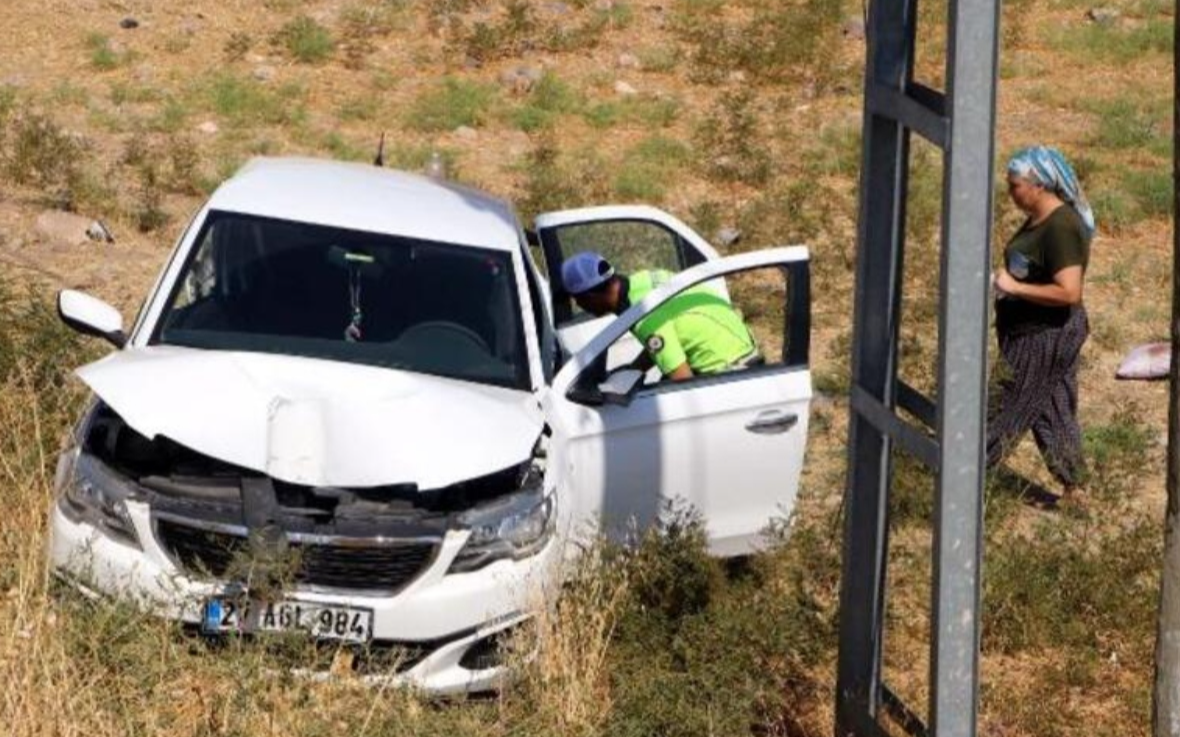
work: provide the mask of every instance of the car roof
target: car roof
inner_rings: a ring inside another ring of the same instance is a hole
[[[520,247],[519,223],[511,206],[504,200],[455,183],[364,164],[295,157],[255,157],[214,192],[207,206],[211,209],[452,243],[514,251]]]

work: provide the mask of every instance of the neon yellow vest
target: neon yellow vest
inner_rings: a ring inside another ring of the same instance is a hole
[[[681,292],[635,325],[631,330],[644,346],[662,373],[668,374],[686,362],[695,375],[715,373],[737,366],[758,352],[752,335],[731,304],[707,285],[702,284]],[[627,296],[630,304],[636,304],[651,291],[671,278],[672,274],[664,270],[645,270],[630,275]]]

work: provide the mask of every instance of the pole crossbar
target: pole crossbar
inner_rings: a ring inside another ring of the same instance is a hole
[[[950,144],[950,121],[943,113],[927,104],[927,100],[921,100],[906,91],[902,91],[883,85],[874,85],[867,90],[866,106],[872,113],[903,124],[910,130],[918,133],[938,147],[944,149]]]
[[[937,442],[917,428],[901,419],[894,411],[876,400],[860,387],[853,387],[850,393],[850,403],[853,409],[879,433],[894,442],[905,451],[933,470],[940,468],[940,452]]]

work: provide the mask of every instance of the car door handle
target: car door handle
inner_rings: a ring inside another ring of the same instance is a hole
[[[761,434],[772,434],[784,432],[796,425],[798,421],[798,415],[777,410],[770,410],[759,414],[745,426],[748,431]]]

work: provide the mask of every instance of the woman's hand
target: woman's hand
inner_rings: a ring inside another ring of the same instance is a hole
[[[1082,266],[1071,266],[1060,270],[1054,274],[1052,283],[1044,285],[1017,281],[1005,268],[998,269],[994,277],[994,286],[999,294],[1019,298],[1039,305],[1057,307],[1071,306],[1080,303],[1082,298],[1084,276]]]
[[[993,285],[997,293],[997,297],[1006,297],[1011,295],[1015,295],[1016,290],[1019,289],[1020,283],[1008,272],[1006,268],[1002,267],[993,272]]]

